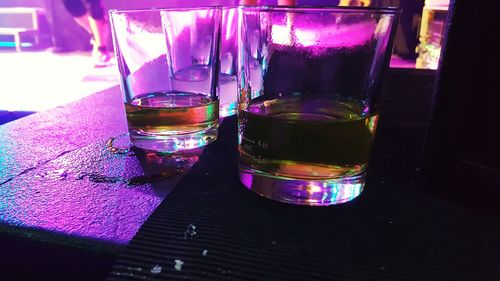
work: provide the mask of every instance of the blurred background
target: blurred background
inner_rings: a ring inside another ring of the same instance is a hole
[[[101,90],[118,85],[119,81],[112,49],[112,44],[110,36],[105,44],[110,52],[110,60],[98,68],[93,60],[92,36],[80,25],[75,20],[65,7],[62,0],[0,0],[0,125],[32,113],[60,106],[85,97]],[[436,68],[440,50],[441,38],[447,13],[448,0],[323,0],[298,0],[297,5],[336,5],[401,7],[403,11],[396,38],[391,67],[402,68]],[[160,7],[183,7],[200,5],[200,1],[192,0],[146,0],[138,1],[100,0],[106,14],[109,9],[130,9]],[[241,4],[239,0],[208,0],[202,5],[234,5]],[[251,0],[245,2],[263,5],[274,5],[289,2],[285,0]]]

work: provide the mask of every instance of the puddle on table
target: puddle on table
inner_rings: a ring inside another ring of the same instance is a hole
[[[165,180],[178,175],[184,172],[184,169],[180,168],[175,168],[157,174],[136,176],[128,179],[121,177],[106,176],[94,173],[81,173],[77,176],[76,180],[82,180],[86,178],[95,183],[108,183],[112,184],[116,183],[120,183],[124,184],[128,186],[135,186],[154,183]]]
[[[146,172],[144,175],[135,176],[127,178],[118,176],[111,176],[96,172],[79,172],[75,177],[76,180],[88,179],[90,181],[95,183],[122,184],[129,186],[136,186],[158,182],[174,177],[188,170],[193,164],[197,162],[202,150],[196,150],[185,152],[178,154],[165,153],[143,150],[135,147],[131,144],[128,133],[119,136],[109,138],[105,143],[106,151],[112,154],[134,157],[138,159]],[[65,173],[64,177],[68,176]]]
[[[179,167],[184,166],[190,163],[192,164],[198,160],[199,156],[203,150],[202,148],[194,149],[190,151],[185,151],[178,153],[172,153],[152,151],[145,150],[137,148],[131,144],[128,134],[124,134],[119,136],[109,138],[106,142],[106,148],[110,153],[115,154],[131,156],[135,156],[139,158],[145,158],[148,162],[152,162],[156,164],[165,164],[165,162],[175,163]]]
[[[124,134],[119,136],[109,138],[106,142],[106,147],[109,152],[113,154],[117,154],[133,156],[128,154],[131,152],[131,145],[130,140],[128,134]]]
[[[36,174],[35,177],[45,180],[55,181],[58,180],[88,180],[93,183],[114,184],[120,184],[132,187],[163,181],[181,174],[190,169],[193,164],[197,162],[203,150],[198,149],[177,154],[173,154],[142,150],[131,145],[128,134],[124,134],[119,136],[110,138],[104,144],[105,148],[104,152],[106,155],[85,152],[86,148],[79,150],[79,154],[86,155],[89,153],[90,158],[84,161],[78,162],[85,156],[73,156],[73,159],[66,163],[60,163],[64,165],[70,164],[79,166],[79,172],[74,171],[74,167],[70,169],[57,167],[52,170],[47,170]],[[130,164],[138,171],[143,171],[143,175],[128,175],[117,173],[114,171],[103,171],[102,167],[110,165],[114,167],[113,161],[124,161],[138,164]],[[117,155],[134,158],[132,161],[117,159],[111,155]]]
[[[64,180],[67,178],[68,174],[67,170],[65,169],[56,169],[58,170],[49,171],[45,171],[41,173],[36,174],[35,177],[37,178],[51,180]]]
[[[162,172],[158,174],[149,175],[145,175],[133,177],[127,180],[126,183],[129,186],[134,186],[152,183],[162,181],[180,174],[184,172],[184,168],[176,168],[174,169]]]

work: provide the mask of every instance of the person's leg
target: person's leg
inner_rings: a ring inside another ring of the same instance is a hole
[[[89,15],[88,19],[90,26],[91,32],[94,38],[94,42],[93,43],[94,47],[93,52],[94,57],[98,60],[96,64],[103,63],[107,63],[110,59],[107,49],[107,44],[109,36],[109,24],[107,19],[104,13],[104,10],[99,0],[86,0],[89,6]]]
[[[92,34],[91,24],[90,23],[89,17],[86,15],[79,17],[74,17],[75,21],[82,27],[90,34]]]
[[[49,23],[52,45],[51,50],[56,53],[69,51],[70,49],[66,47],[64,43],[64,39],[61,31],[55,27],[60,26],[60,21],[57,14],[55,6],[59,4],[59,0],[44,0],[46,16]]]
[[[64,5],[66,9],[73,17],[77,23],[81,26],[90,34],[92,33],[87,14],[87,10],[84,4],[81,0],[63,0]]]
[[[89,7],[89,13],[90,15],[88,20],[90,24],[91,31],[94,36],[94,44],[98,47],[106,47],[109,35],[109,24],[104,14],[104,9],[103,9],[99,0],[87,0]]]

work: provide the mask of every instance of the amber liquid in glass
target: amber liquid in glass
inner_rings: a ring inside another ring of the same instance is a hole
[[[126,112],[129,131],[144,135],[172,135],[193,133],[217,126],[218,122],[218,113],[219,101],[211,99],[205,95],[196,93],[178,92],[159,92],[140,96],[125,104],[125,108]]]
[[[293,97],[262,101],[255,99],[245,109],[240,107],[239,116],[239,144],[240,160],[245,164],[257,170],[279,176],[314,180],[319,179],[330,179],[362,173],[367,168],[378,117],[377,113],[368,113],[367,107],[360,101],[334,96],[330,97],[320,96],[306,96],[304,97]]]

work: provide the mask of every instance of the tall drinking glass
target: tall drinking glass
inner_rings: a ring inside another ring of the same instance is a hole
[[[306,7],[245,7],[243,11],[242,39],[243,43],[243,64],[238,114],[239,132],[239,178],[248,189],[269,198],[290,203],[306,205],[329,205],[347,202],[360,194],[364,186],[367,168],[379,114],[378,107],[380,96],[380,78],[383,71],[388,67],[399,13],[397,9]]]
[[[144,149],[165,152],[174,152],[192,149],[206,145],[216,139],[219,114],[219,101],[217,89],[217,81],[219,73],[219,41],[221,7],[206,7],[204,8],[157,9],[144,10],[110,11],[115,51],[117,56],[130,138],[135,146]]]

